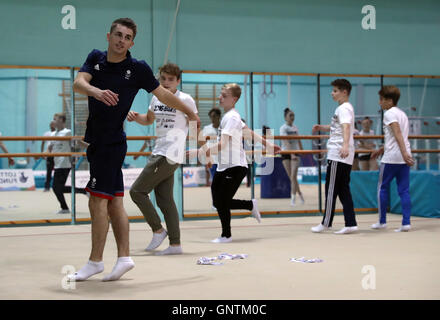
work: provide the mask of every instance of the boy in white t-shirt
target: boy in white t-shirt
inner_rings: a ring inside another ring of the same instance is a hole
[[[214,107],[209,111],[208,115],[211,121],[211,124],[205,126],[202,131],[202,135],[206,138],[207,137],[211,137],[206,143],[210,146],[214,145],[216,142],[220,125],[221,113],[220,108]],[[209,176],[211,176],[207,179],[207,183],[209,186],[208,181],[212,182],[214,176],[217,168],[217,157],[212,155],[212,163],[206,164],[206,170],[209,171]]]
[[[261,218],[255,199],[249,200],[243,200],[233,199],[243,179],[247,175],[248,166],[243,144],[243,137],[252,137],[256,142],[260,142],[267,147],[272,148],[276,153],[280,151],[280,147],[269,142],[248,128],[242,120],[240,115],[234,107],[241,95],[241,87],[234,83],[223,85],[219,99],[219,104],[224,110],[224,114],[220,124],[218,135],[218,142],[210,147],[207,143],[199,149],[199,154],[206,157],[209,160],[212,154],[218,154],[218,166],[211,187],[211,191],[213,199],[213,203],[218,212],[221,222],[222,228],[222,232],[221,236],[213,240],[214,243],[223,243],[232,242],[231,225],[231,210],[236,209],[243,209],[252,211],[252,215],[259,223]]]
[[[61,214],[69,214],[70,211],[65,200],[64,193],[70,193],[73,188],[65,186],[65,185],[71,169],[71,162],[70,157],[66,156],[54,157],[54,175],[52,188],[56,197],[60,204],[61,209],[56,213]],[[53,118],[54,124],[56,130],[52,136],[57,137],[64,137],[71,136],[71,130],[65,127],[66,125],[66,115],[63,113],[56,113]],[[48,151],[55,153],[62,153],[71,152],[70,140],[54,140],[49,142]],[[75,192],[87,195],[87,194],[84,188],[75,188]]]
[[[168,235],[170,243],[168,248],[157,253],[157,255],[171,255],[183,253],[180,240],[179,215],[173,198],[174,175],[175,170],[184,162],[185,154],[186,138],[188,134],[188,119],[186,114],[179,110],[167,106],[154,96],[152,99],[147,114],[142,114],[132,111],[128,113],[127,120],[136,122],[142,125],[149,125],[156,121],[156,139],[154,148],[150,157],[148,163],[134,183],[130,191],[130,196],[139,208],[153,231],[153,238],[145,250],[151,251],[157,248]],[[160,68],[160,84],[172,93],[188,106],[194,113],[198,113],[195,102],[191,96],[178,90],[182,72],[176,64],[168,63]],[[167,230],[162,227],[160,218],[149,198],[149,192],[155,191],[156,202],[164,216]]]
[[[46,177],[44,189],[44,192],[48,192],[50,189],[50,185],[52,177],[52,172],[54,168],[54,158],[52,157],[47,157],[46,160]],[[52,120],[49,125],[50,131],[45,132],[44,135],[45,137],[52,136],[56,133],[55,122]],[[49,152],[48,148],[50,144],[50,141],[47,141],[43,140],[41,146],[41,152]],[[46,142],[47,143],[47,147],[45,149],[45,147]]]
[[[342,203],[345,223],[345,227],[334,233],[341,234],[346,234],[358,231],[352,198],[349,185],[355,149],[353,136],[354,130],[354,112],[353,107],[349,101],[349,97],[352,87],[349,81],[345,79],[337,79],[331,83],[333,89],[331,94],[334,101],[338,102],[339,106],[336,109],[330,125],[313,125],[313,132],[320,131],[330,131],[330,136],[327,145],[327,159],[328,163],[327,170],[325,188],[325,213],[321,224],[311,229],[314,232],[318,233],[331,228],[335,209],[336,197],[338,197]]]
[[[388,203],[390,183],[396,177],[398,192],[401,199],[402,213],[403,217],[402,221],[402,225],[396,232],[406,231],[410,230],[411,203],[409,190],[410,168],[414,163],[411,153],[410,144],[408,140],[409,128],[409,123],[406,115],[397,105],[400,96],[400,92],[398,88],[394,86],[384,86],[379,92],[381,109],[385,110],[383,119],[385,140],[385,145],[371,154],[373,159],[383,154],[381,161],[378,185],[378,196],[379,222],[372,225],[372,229],[381,229],[386,227],[386,211]]]

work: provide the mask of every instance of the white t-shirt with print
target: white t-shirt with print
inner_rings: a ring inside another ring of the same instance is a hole
[[[411,155],[410,143],[408,139],[409,131],[409,122],[406,114],[400,108],[396,107],[392,107],[384,112],[383,124],[385,141],[384,149],[384,153],[381,161],[382,163],[397,164],[401,164],[405,163],[403,158],[398,144],[395,138],[390,124],[394,122],[398,123],[400,128],[407,152]]]
[[[70,141],[66,140],[53,140],[55,141],[50,141],[50,145],[52,145],[52,152],[55,153],[60,153],[71,152]],[[54,167],[55,169],[66,168],[71,168],[71,166],[70,157],[56,157],[58,156],[54,157]],[[53,136],[58,137],[62,137],[71,136],[71,130],[66,128],[61,130],[57,131],[54,132]]]
[[[351,165],[353,164],[354,154],[355,149],[353,136],[354,132],[354,111],[353,107],[350,102],[345,102],[336,108],[335,113],[332,119],[330,127],[330,137],[327,143],[327,159],[344,163]],[[349,124],[350,126],[349,151],[349,155],[345,158],[341,158],[339,153],[343,145],[343,128],[342,124]]]
[[[219,128],[215,128],[212,123],[211,124],[204,126],[202,132],[203,136],[205,137],[209,136],[210,138],[211,139],[207,140],[207,146],[210,147],[217,143],[218,132]],[[218,163],[218,159],[217,154],[212,154],[211,157],[214,165]]]
[[[148,109],[155,113],[156,123],[156,135],[157,137],[154,148],[152,152],[153,155],[161,155],[176,163],[183,163],[185,158],[185,152],[186,140],[188,133],[188,122],[186,114],[176,109],[169,107],[163,103],[155,96],[153,96]],[[194,113],[198,113],[195,102],[190,95],[177,90],[175,96],[181,100],[186,105],[192,109]]]
[[[243,129],[245,125],[241,118],[239,113],[233,108],[224,114],[219,127],[218,136],[218,142],[220,142],[221,135],[226,135],[231,137],[225,147],[220,152],[218,158],[219,162],[216,170],[220,172],[236,166],[248,167],[246,159],[246,155],[243,146]]]

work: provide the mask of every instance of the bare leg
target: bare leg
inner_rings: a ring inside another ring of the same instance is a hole
[[[359,160],[360,170],[363,171],[369,171],[369,161],[367,160],[361,160],[360,162]]]
[[[91,216],[92,238],[92,247],[90,257],[89,259],[92,261],[99,262],[103,260],[103,253],[104,249],[109,226],[107,206],[109,200],[98,197],[91,196],[89,203],[89,207]]]
[[[297,193],[300,195],[302,195],[298,181],[297,177],[300,160],[299,159],[295,159],[297,160],[292,161],[291,168],[292,166],[292,174],[291,178],[295,187],[295,194]]]
[[[127,215],[123,205],[123,197],[116,197],[108,202],[108,211],[111,221],[112,227],[117,245],[118,253],[118,259],[111,273],[103,278],[103,281],[114,281],[119,279],[127,272],[136,266],[129,255],[129,223]]]
[[[377,161],[376,159],[370,159],[369,162],[369,170],[372,171],[376,171],[378,170],[378,166]]]
[[[108,212],[117,245],[118,253],[118,257],[129,257],[129,224],[128,217],[124,208],[123,203],[123,197],[116,197],[108,202]]]
[[[294,188],[295,190],[294,184],[292,180],[291,162],[291,160],[289,159],[285,159],[281,161],[286,171],[287,176],[288,176],[291,183],[291,194],[294,195]]]

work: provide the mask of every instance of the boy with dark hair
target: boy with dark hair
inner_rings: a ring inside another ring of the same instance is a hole
[[[398,88],[394,86],[384,86],[379,92],[380,99],[379,104],[384,111],[384,126],[385,144],[379,149],[373,152],[371,156],[374,159],[383,153],[381,161],[378,185],[378,196],[379,222],[372,225],[371,229],[381,229],[386,228],[386,212],[389,196],[389,190],[391,181],[396,178],[398,192],[401,199],[402,213],[403,214],[402,225],[396,232],[406,231],[410,230],[411,201],[409,191],[410,168],[414,163],[411,153],[410,144],[408,140],[409,128],[409,123],[406,115],[397,105],[400,96],[400,92]]]
[[[345,222],[345,227],[334,233],[339,234],[346,234],[358,231],[355,215],[352,198],[349,185],[351,172],[354,156],[354,141],[353,137],[354,127],[354,112],[353,107],[349,101],[349,96],[352,88],[350,82],[345,79],[337,79],[332,82],[333,89],[331,94],[334,101],[338,102],[339,106],[336,109],[330,125],[313,125],[313,132],[320,131],[330,131],[330,136],[327,145],[327,159],[328,163],[325,187],[325,213],[321,224],[311,228],[312,232],[318,233],[331,228],[335,209],[337,195],[342,203]]]
[[[205,126],[202,131],[202,135],[206,138],[207,137],[211,138],[206,142],[208,146],[215,145],[218,132],[220,126],[221,112],[220,108],[214,107],[209,111],[208,115],[211,121],[211,124]],[[208,177],[207,181],[212,181],[216,171],[218,160],[216,155],[212,155],[212,163],[206,163],[206,168],[207,172],[209,169]]]
[[[71,187],[66,187],[65,184],[71,169],[71,161],[69,156],[65,156],[63,157],[54,157],[54,174],[52,187],[55,195],[60,204],[61,208],[57,213],[60,214],[69,214],[70,211],[65,200],[64,193],[71,193]],[[62,137],[71,136],[71,130],[66,127],[66,115],[63,113],[56,113],[53,119],[55,130],[54,137]],[[59,153],[71,152],[70,141],[64,140],[54,140],[49,143],[48,148],[50,152]],[[75,188],[75,192],[78,193],[87,194],[84,188]]]
[[[50,186],[52,178],[52,172],[54,168],[54,158],[52,157],[48,157],[44,160],[46,160],[46,176],[45,183],[44,192],[48,192],[50,190]],[[55,125],[55,121],[52,120],[50,123],[49,128],[50,126],[50,131],[45,132],[44,134],[45,138],[47,136],[52,136],[55,134],[56,130]],[[48,147],[50,145],[50,141],[47,141],[47,145],[46,150],[44,149],[46,142],[45,140],[43,140],[41,146],[41,152],[49,152]]]
[[[74,280],[84,280],[104,270],[103,253],[110,220],[117,244],[118,254],[118,260],[111,273],[102,280],[106,281],[118,280],[121,276],[134,267],[134,263],[129,255],[129,221],[123,205],[124,186],[123,182],[122,167],[127,149],[126,136],[123,128],[123,124],[138,91],[142,89],[152,93],[160,100],[170,106],[186,113],[190,121],[196,121],[200,123],[199,117],[181,101],[157,82],[149,65],[145,61],[133,59],[129,51],[134,44],[137,28],[133,20],[126,18],[114,20],[107,36],[108,50],[103,52],[95,49],[90,53],[75,79],[73,87],[74,91],[89,96],[89,115],[84,141],[90,144],[87,150],[87,155],[90,165],[90,180],[86,189],[91,195],[89,202],[92,224],[92,248],[88,263],[70,278]]]

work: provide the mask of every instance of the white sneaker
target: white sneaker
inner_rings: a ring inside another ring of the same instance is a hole
[[[146,251],[150,251],[155,249],[160,246],[163,241],[167,236],[167,232],[164,228],[163,232],[159,233],[153,233],[153,237],[150,243],[145,250]]]
[[[316,226],[311,228],[311,231],[315,233],[319,233],[326,230],[331,229],[331,227],[325,227],[324,225],[320,224]]]
[[[385,224],[380,224],[382,223],[378,222],[376,223],[375,223],[371,225],[371,229],[385,229],[387,225],[386,226],[386,222]]]
[[[219,237],[211,241],[213,243],[228,243],[232,242],[232,237],[226,238],[228,237]]]
[[[399,229],[393,230],[396,232],[407,232],[411,229],[411,225],[402,225]]]
[[[256,199],[252,199],[253,207],[252,211],[252,215],[260,224],[261,222],[261,215],[258,209],[257,202],[257,200]]]
[[[356,231],[358,231],[358,227],[356,226],[352,227],[345,227],[340,230],[336,232],[333,233],[337,234],[347,234],[352,233]]]
[[[162,251],[156,253],[155,255],[176,255],[184,253],[181,246],[169,246],[168,248]]]
[[[70,210],[68,209],[62,209],[58,211],[57,214],[70,214]]]
[[[291,206],[295,206],[295,195],[292,195],[291,198],[291,204],[290,202]]]
[[[305,201],[302,194],[299,194],[300,200],[301,200],[301,204],[304,204],[305,202]]]

